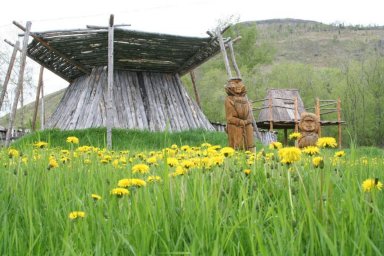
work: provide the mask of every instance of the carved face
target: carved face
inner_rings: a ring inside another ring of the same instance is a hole
[[[228,95],[243,95],[246,93],[246,89],[244,85],[240,79],[233,79],[228,82],[226,89]]]
[[[315,132],[317,127],[317,124],[315,119],[311,117],[307,116],[301,122],[300,127],[303,131],[310,132]]]

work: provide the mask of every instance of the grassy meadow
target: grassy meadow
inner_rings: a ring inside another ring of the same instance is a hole
[[[279,143],[264,147],[257,145],[257,153],[236,151],[226,146],[226,136],[222,133],[197,131],[178,133],[156,133],[116,130],[113,135],[114,147],[112,151],[105,150],[105,129],[63,132],[55,130],[32,134],[13,144],[10,149],[3,148],[0,152],[0,255],[304,255],[382,255],[384,250],[383,182],[384,152],[377,148],[350,148],[339,152],[329,137],[316,147],[300,150],[293,147],[282,148]]]

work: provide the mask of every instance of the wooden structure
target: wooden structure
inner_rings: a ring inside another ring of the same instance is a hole
[[[153,131],[165,130],[176,131],[197,128],[210,130],[214,129],[195,102],[189,97],[180,80],[180,76],[189,72],[221,51],[217,37],[213,36],[203,38],[178,36],[143,32],[123,29],[115,27],[113,41],[113,71],[112,106],[111,116],[114,128],[145,129]],[[27,53],[29,57],[70,83],[59,105],[46,124],[46,128],[57,128],[67,130],[106,126],[107,118],[108,36],[108,28],[88,29],[32,33],[34,40],[29,44]]]
[[[253,103],[262,102],[262,106],[254,108],[252,109],[260,111],[256,122],[258,127],[262,129],[267,129],[270,133],[274,134],[274,129],[284,129],[285,139],[285,144],[287,144],[287,130],[290,129],[298,130],[299,116],[300,118],[301,113],[305,111],[304,105],[302,100],[297,89],[268,89],[266,98],[259,100],[254,100]],[[277,138],[276,136],[272,136],[267,133],[263,136],[272,139]],[[269,142],[267,140],[266,144]]]
[[[342,149],[342,132],[341,125],[346,124],[344,123],[346,122],[341,120],[341,100],[339,96],[337,100],[321,100],[318,98],[316,98],[315,105],[313,108],[308,108],[312,110],[314,109],[316,114],[320,121],[319,137],[321,137],[321,126],[332,126],[337,125],[338,127],[338,147]],[[336,113],[337,117],[337,120],[331,121],[322,120],[323,116],[325,115],[334,114],[332,113]]]
[[[262,129],[268,129],[270,134],[276,129],[284,129],[284,143],[287,144],[287,136],[288,138],[287,130],[291,129],[297,132],[301,114],[307,111],[297,89],[268,89],[266,98],[259,100],[254,100],[253,103],[262,102],[262,106],[253,108],[254,111],[260,111],[256,122],[258,127]],[[341,120],[341,103],[340,98],[337,100],[322,100],[316,99],[315,107],[311,108],[307,108],[307,110],[314,110],[320,121],[319,137],[321,137],[321,126],[327,126],[338,125],[338,143],[341,148],[341,125],[346,123]],[[322,115],[337,113],[337,121],[322,120]],[[331,105],[337,105],[330,109]],[[278,138],[273,136],[270,138]]]

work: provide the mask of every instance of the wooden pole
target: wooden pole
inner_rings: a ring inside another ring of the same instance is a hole
[[[15,61],[17,53],[17,52],[19,49],[19,41],[16,41],[15,45],[14,46],[10,61],[7,72],[5,78],[0,96],[0,111],[2,107],[7,89],[8,84],[11,76],[12,71]]]
[[[25,125],[24,118],[25,117],[24,110],[24,86],[21,87],[20,98],[20,122],[22,133],[24,134],[25,129]]]
[[[42,83],[43,83],[43,75],[44,67],[42,66],[40,66],[40,70],[39,75],[38,84],[36,92],[36,96],[35,101],[34,110],[32,122],[32,130],[35,131],[36,129],[36,122],[38,109],[40,96]]]
[[[269,109],[269,113],[270,125],[270,129],[268,130],[273,131],[273,114],[272,103],[273,105],[272,100],[272,99],[270,96],[269,101],[269,106],[268,104]]]
[[[191,72],[190,70],[190,75],[194,91],[196,102],[200,109],[201,109],[200,98],[196,85],[196,79],[195,74],[193,69]]]
[[[296,96],[294,99],[294,117],[295,121],[294,119],[295,124],[294,128],[294,132],[298,132],[298,100]]]
[[[113,60],[114,46],[114,15],[110,15],[109,25],[108,30],[108,78],[107,99],[107,133],[107,148],[109,151],[112,147],[112,136],[113,116],[112,102],[113,82],[113,75],[114,67],[113,63],[114,59]]]
[[[340,150],[342,147],[342,138],[341,121],[341,101],[340,97],[338,97],[337,104],[337,111],[338,127],[338,144]]]
[[[22,52],[20,58],[20,68],[17,87],[15,91],[14,101],[13,103],[9,121],[9,123],[6,136],[5,147],[9,147],[11,136],[13,126],[20,94],[23,86],[24,78],[24,72],[26,61],[28,43],[29,35],[31,27],[31,23],[29,20],[26,24],[26,28],[24,37],[23,42]]]
[[[238,78],[241,78],[241,74],[236,62],[233,46],[233,44],[231,40],[227,43],[230,51],[231,60],[234,68],[236,72]]]
[[[224,62],[226,70],[228,77],[228,78],[232,78],[232,75],[230,67],[226,50],[223,39],[222,37],[220,28],[218,27],[216,30],[217,37],[220,45],[221,50],[224,60]]]
[[[320,102],[319,98],[316,98],[316,100],[315,113],[318,118],[319,122],[319,127],[318,136],[321,137],[321,117]]]
[[[44,84],[42,80],[41,87],[41,93],[40,91],[41,97],[41,114],[40,112],[41,118],[40,116],[41,120],[40,130],[44,130],[45,128],[45,107],[44,90]]]

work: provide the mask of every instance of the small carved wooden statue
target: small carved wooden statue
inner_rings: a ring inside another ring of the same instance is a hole
[[[255,151],[254,139],[253,130],[253,118],[252,109],[250,104],[246,96],[246,89],[240,78],[235,78],[229,80],[225,88],[227,95],[228,95],[225,100],[225,105],[226,119],[227,123],[226,130],[228,137],[229,146],[235,149],[240,150],[244,150]]]
[[[318,135],[320,124],[318,117],[314,114],[313,113],[303,112],[300,119],[299,126],[301,137],[299,138],[298,143],[299,148],[303,148],[309,146],[315,146],[317,142],[318,138]]]

